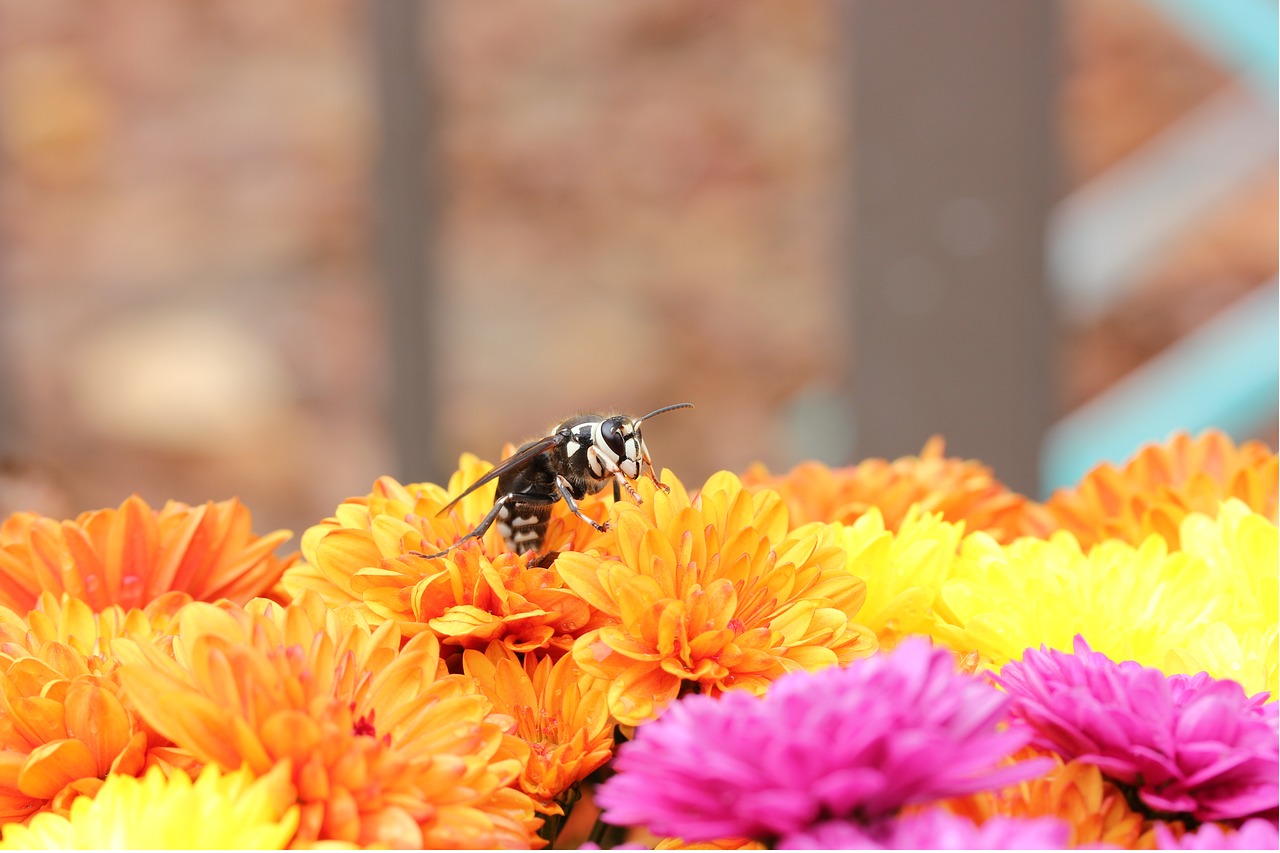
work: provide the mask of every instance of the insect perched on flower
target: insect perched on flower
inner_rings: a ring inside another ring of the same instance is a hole
[[[475,482],[439,511],[445,514],[466,495],[497,477],[497,495],[492,509],[471,532],[441,552],[426,556],[438,558],[467,540],[482,536],[495,521],[508,548],[518,554],[539,550],[543,542],[552,505],[562,498],[575,515],[602,532],[609,528],[584,514],[576,502],[613,482],[615,500],[620,496],[619,486],[639,504],[642,500],[631,484],[645,469],[658,487],[669,490],[658,478],[640,431],[641,423],[662,413],[693,406],[688,402],[659,408],[639,418],[617,415],[579,414],[559,423],[548,435],[525,443],[512,455]]]

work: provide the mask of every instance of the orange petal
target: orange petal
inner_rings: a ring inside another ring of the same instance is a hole
[[[396,807],[386,807],[363,818],[360,822],[359,843],[364,846],[379,845],[391,849],[420,849],[423,845],[423,833],[417,822],[406,810]]]
[[[134,734],[109,767],[109,772],[118,775],[127,775],[134,776],[141,775],[146,765],[147,755],[147,736],[145,732],[139,731]]]
[[[609,707],[615,718],[625,725],[638,725],[657,716],[660,711],[676,698],[681,680],[650,664],[640,663],[621,673],[611,685],[609,691]]]
[[[64,716],[65,710],[63,705],[53,699],[44,697],[19,697],[11,700],[10,704],[12,721],[17,733],[34,746],[67,737]]]
[[[555,563],[555,569],[570,589],[593,607],[617,618],[618,612],[616,603],[607,591],[601,581],[602,560],[594,556],[573,552],[565,552],[560,554]]]
[[[76,780],[98,775],[97,763],[90,749],[79,740],[63,739],[44,744],[32,751],[19,775],[18,784],[21,792],[37,799],[51,799],[66,785]]]
[[[320,727],[308,715],[300,711],[286,710],[274,714],[261,725],[261,737],[273,759],[290,758],[301,761],[308,757],[318,748],[321,737]]]
[[[661,585],[655,578],[645,575],[629,578],[618,590],[618,609],[622,623],[630,628],[645,624],[647,620],[656,618],[666,604],[671,602],[670,596],[666,595]]]
[[[97,775],[106,773],[118,755],[128,744],[133,733],[129,717],[119,699],[108,690],[96,685],[80,683],[72,686],[67,695],[66,704],[66,720],[68,735],[82,741],[89,747],[97,767]]]
[[[133,495],[125,501],[115,515],[107,540],[106,554],[101,582],[107,599],[127,607],[141,606],[146,603],[144,581],[150,576],[158,541],[158,531],[154,512],[139,496]]]
[[[339,841],[358,842],[361,823],[358,802],[347,789],[339,787],[332,791],[326,807],[324,818],[324,831],[327,838]]]
[[[67,815],[73,802],[83,796],[94,797],[105,782],[100,778],[81,778],[70,783],[60,790],[49,802],[49,810],[56,814]]]

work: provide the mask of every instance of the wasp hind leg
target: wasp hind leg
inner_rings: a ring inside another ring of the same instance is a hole
[[[572,494],[571,490],[572,486],[563,475],[556,475],[556,486],[559,494],[565,501],[571,512],[580,519],[586,522],[600,532],[606,532],[609,528],[608,523],[601,524],[583,513]]]
[[[484,535],[497,518],[501,511],[515,495],[508,493],[495,501],[493,507],[473,530],[445,549],[433,554],[428,554],[418,551],[409,551],[407,555],[420,556],[432,559],[444,556],[470,539],[478,539]]]

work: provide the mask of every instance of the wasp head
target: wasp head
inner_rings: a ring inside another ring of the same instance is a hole
[[[623,415],[610,416],[601,420],[594,438],[595,447],[598,453],[608,461],[605,468],[619,473],[628,480],[636,480],[646,468],[657,485],[665,490],[666,486],[659,482],[641,433],[642,422],[658,414],[680,408],[692,407],[685,403],[661,408],[639,418],[633,418]]]
[[[598,452],[605,456],[627,479],[636,480],[641,472],[641,465],[649,458],[640,433],[638,420],[622,415],[604,418],[600,423],[595,443]]]

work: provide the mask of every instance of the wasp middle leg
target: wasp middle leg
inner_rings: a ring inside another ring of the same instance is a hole
[[[586,522],[600,532],[604,532],[609,529],[608,524],[601,524],[583,513],[572,493],[572,486],[563,475],[556,475],[556,485],[559,496],[563,498],[572,513],[580,519]]]

